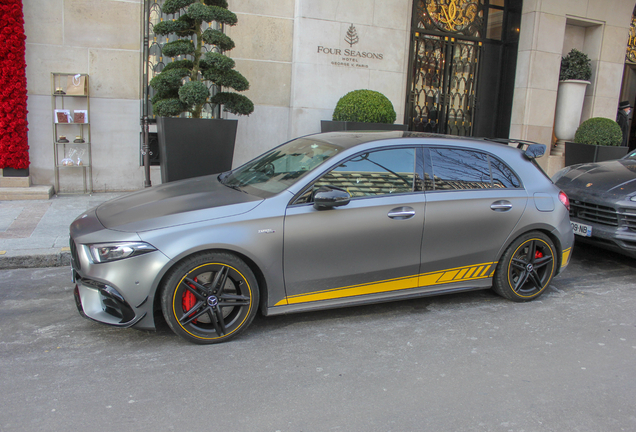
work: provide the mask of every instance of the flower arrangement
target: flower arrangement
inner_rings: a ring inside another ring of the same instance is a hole
[[[234,92],[220,91],[210,97],[210,92],[205,81],[209,81],[219,87],[227,87],[239,92],[250,88],[247,79],[234,69],[235,61],[220,52],[209,51],[204,53],[203,43],[214,46],[220,51],[228,51],[234,48],[234,42],[221,31],[211,27],[203,30],[202,24],[214,22],[223,25],[234,26],[237,22],[237,16],[227,9],[228,5],[226,0],[167,0],[162,7],[163,12],[169,14],[180,14],[176,20],[159,22],[154,28],[154,32],[159,35],[176,35],[179,39],[167,43],[162,47],[163,54],[169,57],[183,56],[188,58],[174,61],[166,65],[162,71],[149,82],[156,93],[151,100],[154,114],[162,116],[178,116],[183,112],[189,112],[193,118],[200,118],[203,106],[207,103],[222,105],[224,110],[239,115],[248,115],[254,111],[254,105],[247,97]]]
[[[22,0],[3,0],[0,4],[0,20],[3,24],[0,33],[0,38],[3,42],[0,47],[0,168],[25,169],[29,167],[27,112],[26,64],[25,59],[25,38]]]

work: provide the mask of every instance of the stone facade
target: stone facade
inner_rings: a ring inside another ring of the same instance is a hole
[[[569,0],[565,1],[549,0],[525,0],[523,4],[523,10],[511,124],[510,138],[526,139],[549,145],[554,142],[553,131],[561,58],[574,48],[586,53],[592,61],[591,85],[587,87],[581,122],[591,117],[604,117],[615,119],[618,104],[625,59],[625,52],[634,4],[634,0]],[[563,163],[562,157],[544,158],[538,160],[550,174],[561,168]]]
[[[273,2],[250,0],[229,0],[229,7],[239,18],[239,24],[226,30],[236,43],[236,48],[229,53],[236,61],[236,67],[252,84],[246,94],[255,104],[255,112],[248,117],[240,117],[234,162],[235,166],[288,139],[320,131],[320,120],[330,119],[337,100],[351,90],[366,88],[383,92],[393,103],[399,122],[403,121],[407,82],[412,0],[362,0],[340,1],[280,0]],[[134,190],[143,187],[143,171],[139,158],[140,134],[143,0],[47,0],[24,0],[27,41],[28,116],[32,183],[52,185],[54,176],[50,72],[90,73],[94,191]],[[634,0],[524,0],[510,136],[549,144],[553,142],[553,129],[560,60],[572,47],[585,51],[593,60],[592,84],[588,87],[582,120],[594,116],[614,118],[620,95],[626,45]],[[152,183],[160,183],[158,170],[152,167]],[[66,172],[63,178],[73,182],[72,175]]]

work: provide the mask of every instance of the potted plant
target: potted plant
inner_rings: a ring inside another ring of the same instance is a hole
[[[590,58],[584,53],[573,48],[566,56],[562,58],[557,98],[554,132],[558,140],[563,141],[571,141],[579,125],[582,111],[586,88],[590,84],[589,80],[592,74]]]
[[[621,147],[622,137],[622,132],[619,125],[613,120],[601,117],[595,117],[589,119],[582,123],[575,133],[574,142],[565,142],[565,166],[568,166],[581,163],[587,163],[618,159],[625,155],[628,151],[628,147]]]
[[[233,26],[237,23],[237,16],[227,9],[227,0],[167,0],[162,7],[163,13],[180,15],[176,20],[159,22],[154,28],[155,35],[176,35],[176,40],[166,43],[162,48],[163,55],[177,59],[166,65],[161,72],[149,82],[155,93],[151,101],[154,114],[158,116],[157,123],[162,182],[166,182],[225,171],[231,169],[237,124],[237,120],[209,119],[201,118],[204,105],[208,103],[221,105],[224,111],[239,115],[248,115],[254,111],[254,105],[246,96],[230,91],[220,91],[224,87],[238,92],[247,90],[249,86],[247,79],[234,69],[234,61],[222,53],[234,49],[234,42],[220,30],[210,27],[203,29],[204,23],[214,23]],[[212,50],[204,50],[204,44],[212,46]],[[187,112],[189,118],[183,117]]]
[[[402,124],[394,124],[396,118],[396,114],[392,104],[389,99],[380,92],[369,90],[354,90],[343,96],[338,102],[334,110],[332,121],[321,120],[321,131],[325,132],[347,130],[406,130],[407,126]]]

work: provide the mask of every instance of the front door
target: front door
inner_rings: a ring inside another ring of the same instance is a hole
[[[425,206],[422,176],[416,174],[416,160],[416,148],[400,148],[359,154],[324,175],[309,188],[301,198],[288,207],[285,218],[284,249],[284,269],[287,298],[278,305],[325,301],[345,298],[371,296],[384,292],[417,287]],[[322,186],[336,187],[350,192],[351,200],[347,205],[327,210],[316,210],[312,204],[312,192]]]

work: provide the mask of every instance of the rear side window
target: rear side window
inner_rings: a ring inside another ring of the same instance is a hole
[[[520,182],[516,176],[509,167],[497,159],[483,152],[465,149],[439,148],[430,148],[429,153],[431,162],[432,178],[430,182],[435,190],[467,190],[501,188],[515,188],[520,187]]]

